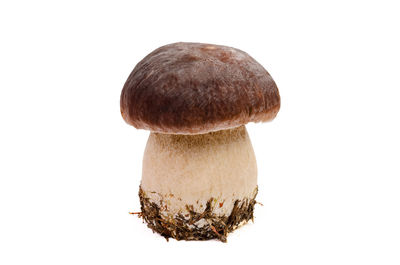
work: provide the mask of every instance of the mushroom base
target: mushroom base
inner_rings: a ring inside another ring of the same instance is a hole
[[[167,239],[172,238],[179,240],[204,240],[217,239],[225,243],[228,234],[242,225],[246,223],[251,219],[253,222],[253,215],[254,207],[256,202],[255,198],[257,194],[257,187],[252,198],[248,198],[238,199],[234,201],[233,208],[229,215],[219,215],[215,212],[216,206],[216,199],[210,198],[207,202],[205,208],[202,212],[195,211],[193,205],[186,205],[186,210],[184,214],[180,212],[174,215],[170,215],[166,214],[167,205],[160,194],[161,198],[158,202],[155,202],[139,187],[139,195],[141,206],[141,211],[140,215],[147,224],[147,226]]]

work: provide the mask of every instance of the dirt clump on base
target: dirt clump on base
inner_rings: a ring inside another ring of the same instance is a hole
[[[181,213],[176,214],[173,216],[164,216],[161,212],[163,201],[161,200],[159,205],[148,198],[140,186],[139,195],[141,206],[141,212],[137,214],[147,223],[147,226],[168,240],[169,238],[173,238],[177,240],[204,240],[217,239],[223,242],[226,242],[228,234],[251,219],[253,221],[254,206],[256,202],[255,198],[257,194],[257,188],[253,198],[247,198],[235,201],[233,208],[229,216],[224,215],[220,216],[213,211],[215,206],[213,204],[214,198],[209,199],[203,212],[197,212],[193,210],[193,205],[186,205],[186,211],[185,215]]]

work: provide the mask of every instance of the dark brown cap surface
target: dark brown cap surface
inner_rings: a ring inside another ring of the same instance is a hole
[[[272,120],[280,109],[280,98],[278,88],[269,74],[264,68],[245,52],[234,48],[216,45],[196,43],[174,43],[156,49],[137,64],[124,85],[121,96],[121,112],[125,121],[139,129],[146,129],[155,132],[177,134],[196,134],[203,133],[236,127],[251,122],[261,122]]]

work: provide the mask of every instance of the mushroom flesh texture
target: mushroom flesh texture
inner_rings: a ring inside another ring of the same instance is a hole
[[[159,205],[163,203],[167,206],[161,212],[166,217],[181,213],[185,215],[189,214],[186,208],[190,204],[195,212],[203,212],[207,202],[212,198],[212,206],[216,215],[223,216],[229,216],[236,200],[253,199],[257,191],[257,169],[255,156],[245,125],[237,128],[196,135],[181,135],[154,133],[150,134],[144,154],[141,187],[151,200]]]

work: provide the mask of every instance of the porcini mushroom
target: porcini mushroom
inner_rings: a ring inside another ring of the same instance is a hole
[[[253,211],[258,188],[257,183],[257,168],[255,156],[245,125],[249,122],[265,122],[274,119],[280,108],[280,98],[277,86],[267,71],[256,61],[246,53],[240,50],[225,46],[197,43],[174,43],[156,49],[137,64],[124,85],[121,96],[121,112],[125,121],[136,128],[149,130],[150,134],[144,153],[141,183],[139,189],[139,195],[141,206],[141,215],[152,230],[159,233],[167,239],[171,237],[180,240],[197,240],[218,239],[225,242],[227,234],[253,218]]]

